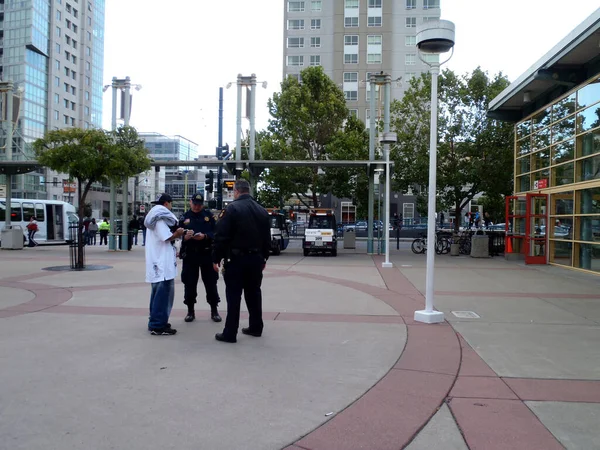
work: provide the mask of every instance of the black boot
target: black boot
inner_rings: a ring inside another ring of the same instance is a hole
[[[195,320],[195,312],[193,308],[189,309],[188,308],[188,313],[184,320],[186,322],[191,322]]]
[[[221,322],[222,320],[221,316],[220,316],[218,311],[217,306],[211,306],[211,319],[215,322]]]

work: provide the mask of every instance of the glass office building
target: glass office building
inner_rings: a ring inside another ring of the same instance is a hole
[[[600,10],[598,10],[490,103],[489,116],[515,122],[514,195],[507,204],[507,219],[511,226],[510,234],[512,238],[510,246],[513,253],[524,255],[526,263],[529,257],[541,258],[539,262],[560,265],[600,274],[600,52],[597,35],[600,31]]]

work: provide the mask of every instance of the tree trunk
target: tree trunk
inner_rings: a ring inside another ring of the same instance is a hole
[[[77,248],[78,255],[76,263],[76,269],[80,270],[85,268],[84,259],[84,253],[83,230],[83,217],[85,208],[81,183],[81,179],[78,179],[78,194],[79,192],[78,201],[78,213],[79,219],[77,231],[77,235],[78,249]]]
[[[455,201],[455,217],[454,232],[458,234],[460,226],[462,220],[461,201],[457,198]]]

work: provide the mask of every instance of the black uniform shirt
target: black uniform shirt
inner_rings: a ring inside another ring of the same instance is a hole
[[[194,213],[191,209],[187,211],[180,217],[179,226],[187,230],[193,230],[195,234],[200,232],[206,235],[206,239],[199,240],[191,239],[183,241],[183,245],[185,245],[187,249],[195,249],[202,250],[210,248],[214,239],[214,232],[216,223],[213,214],[204,207],[199,213]]]
[[[216,230],[213,251],[213,262],[218,263],[229,256],[231,250],[256,251],[267,261],[271,245],[270,226],[269,216],[266,210],[261,206],[248,194],[242,194],[235,200],[220,214]]]

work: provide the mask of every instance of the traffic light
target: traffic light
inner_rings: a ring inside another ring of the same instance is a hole
[[[205,181],[205,192],[208,193],[212,193],[213,191],[214,172],[211,170],[206,174]]]
[[[229,145],[225,143],[225,145],[220,147],[216,147],[216,155],[219,160],[227,160],[230,155]]]

